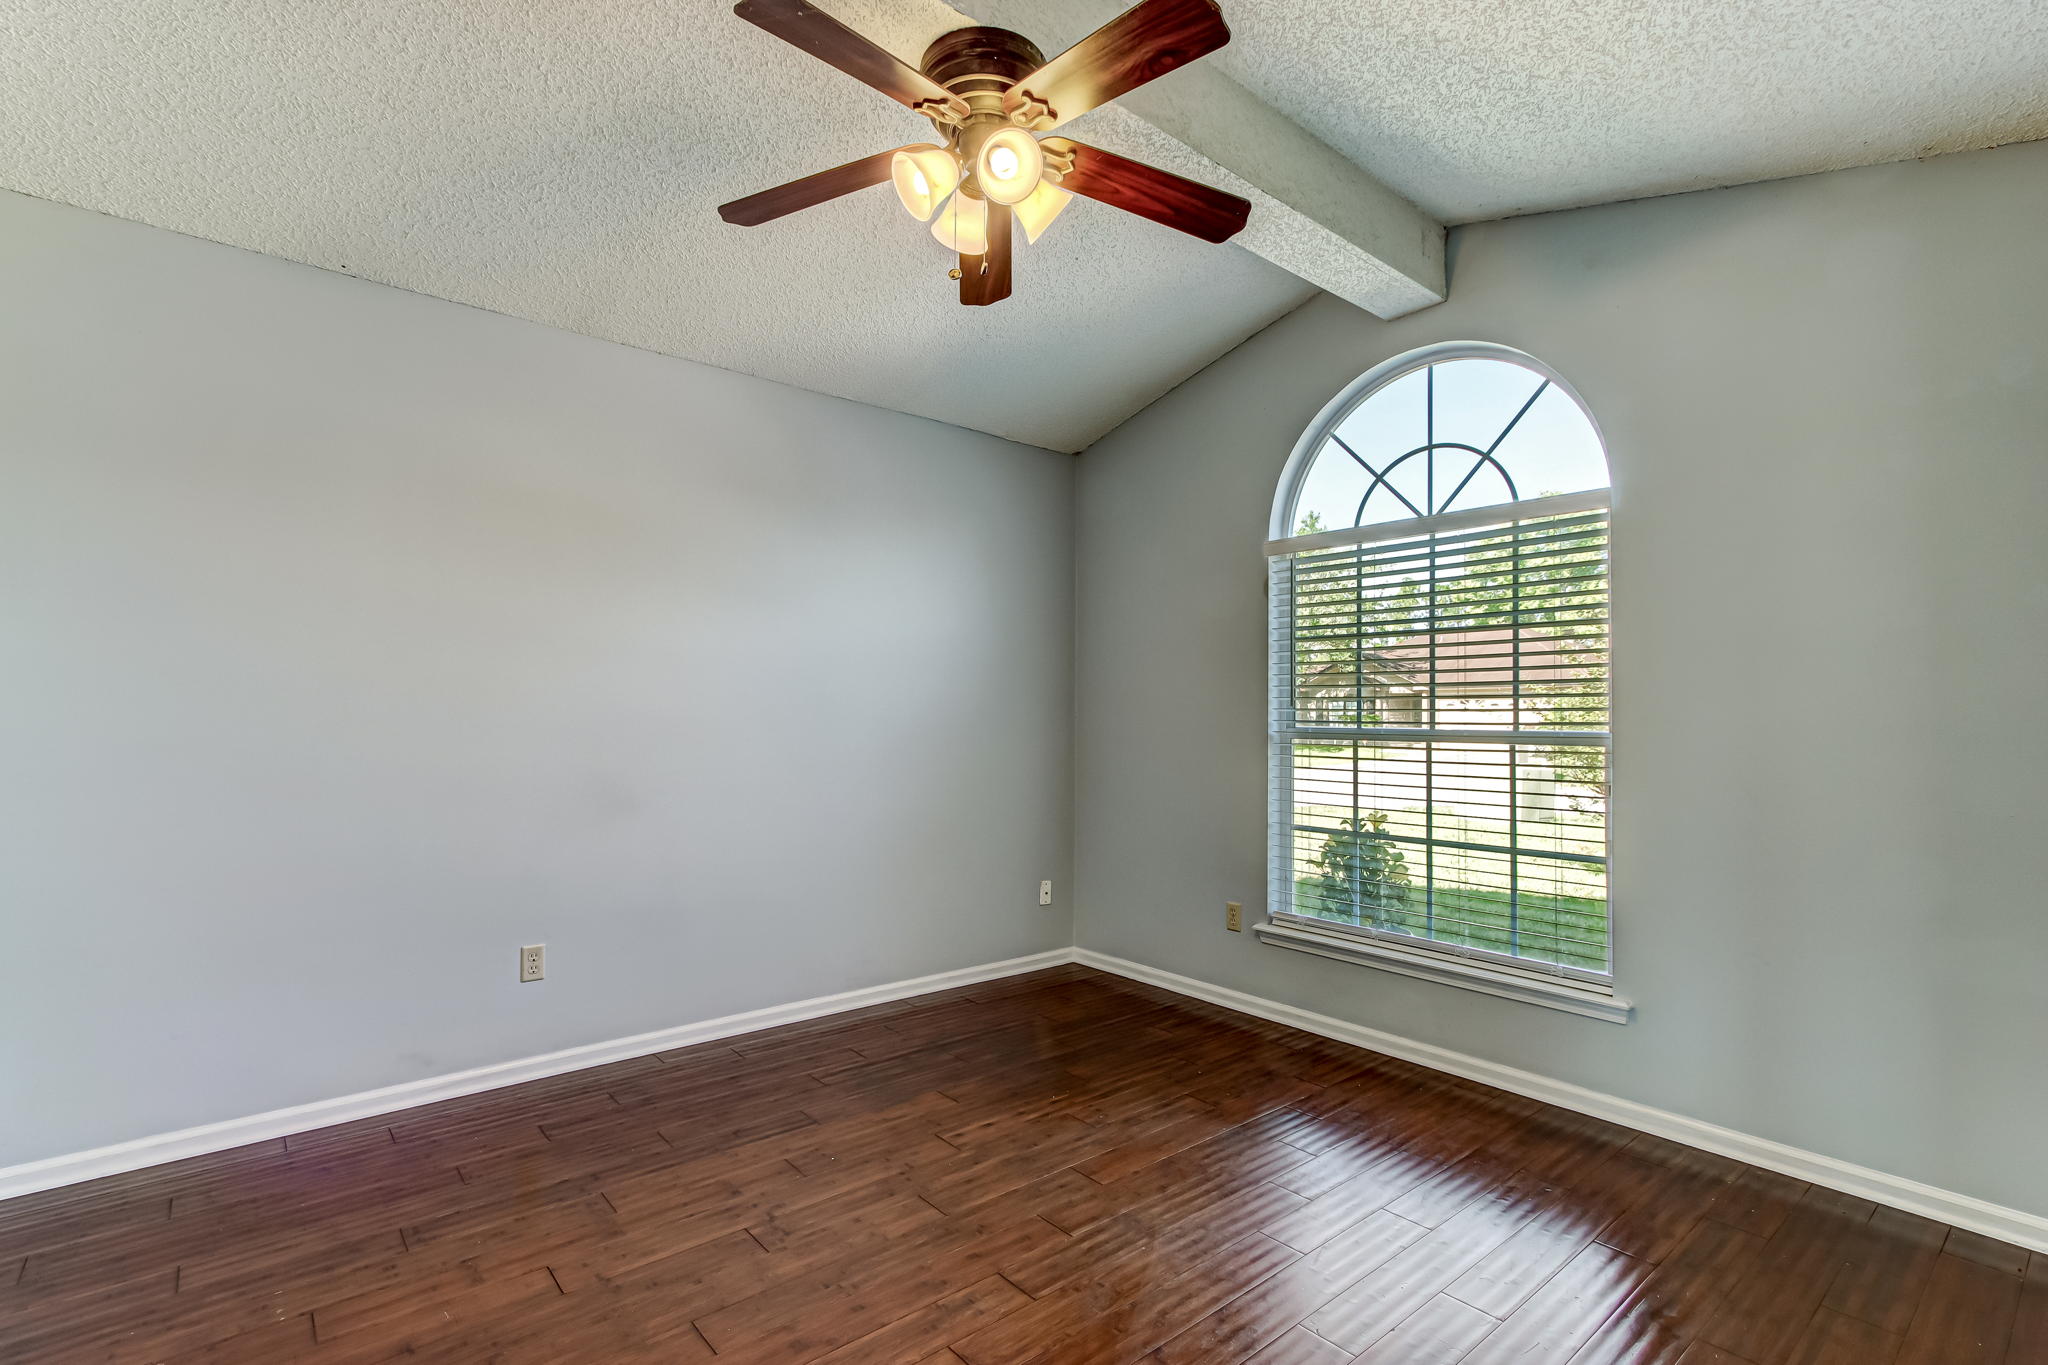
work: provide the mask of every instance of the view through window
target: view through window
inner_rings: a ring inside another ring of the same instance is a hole
[[[1273,915],[1544,974],[1606,981],[1611,973],[1607,880],[1608,754],[1608,484],[1604,450],[1590,418],[1568,390],[1528,358],[1494,348],[1468,347],[1411,356],[1380,370],[1319,426],[1291,466],[1277,506],[1272,568]]]

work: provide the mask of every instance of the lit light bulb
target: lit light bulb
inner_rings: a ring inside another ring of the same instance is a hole
[[[989,200],[1003,205],[1015,205],[1028,198],[1043,180],[1044,158],[1036,138],[1023,128],[1009,127],[995,132],[983,143],[977,159],[976,181]]]
[[[930,219],[941,201],[957,187],[961,176],[958,162],[950,152],[931,144],[920,144],[897,151],[891,159],[891,178],[898,197],[907,211],[921,221]]]
[[[1047,182],[1041,182],[1026,198],[1014,207],[1017,222],[1023,228],[1027,243],[1035,242],[1041,234],[1072,200],[1074,195]]]
[[[987,205],[985,201],[956,192],[946,203],[933,222],[932,235],[943,245],[961,255],[980,256],[987,252]]]

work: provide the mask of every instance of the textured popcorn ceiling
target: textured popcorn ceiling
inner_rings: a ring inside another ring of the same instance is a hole
[[[1307,283],[1232,246],[1215,247],[1082,200],[1038,244],[1018,249],[1015,297],[989,309],[960,307],[950,257],[880,186],[760,228],[732,228],[714,214],[719,202],[931,134],[928,122],[736,18],[716,0],[0,0],[0,186],[675,355],[1064,450],[1076,450],[1315,291]],[[837,15],[913,61],[931,38],[964,22],[938,0],[838,0]]]
[[[1214,59],[1242,84],[1436,217],[1454,223],[1835,169],[2048,136],[2048,0],[1223,0],[1235,40]]]
[[[0,0],[0,185],[587,333],[1061,449],[1076,450],[1312,292],[1298,279],[1233,246],[1210,247],[1082,200],[1018,260],[1017,296],[987,311],[960,308],[945,273],[952,261],[879,188],[759,229],[728,228],[712,211],[723,200],[928,134],[928,124],[735,18],[716,0]],[[1453,222],[2048,135],[2048,2],[2019,0],[1223,0],[1237,40],[1216,58],[1240,82],[1425,208]],[[961,18],[939,0],[826,0],[837,15],[909,59]],[[1121,110],[1073,125],[1115,147]],[[1033,32],[1051,52],[1075,34]]]

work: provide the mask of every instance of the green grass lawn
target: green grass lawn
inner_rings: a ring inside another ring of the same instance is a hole
[[[1521,891],[1514,899],[1512,914],[1507,891],[1476,887],[1438,887],[1433,916],[1429,915],[1421,885],[1409,886],[1406,908],[1389,916],[1381,926],[1439,942],[1465,945],[1593,970],[1606,970],[1607,924],[1606,902],[1601,899]],[[1325,904],[1318,892],[1316,878],[1296,880],[1295,912],[1343,923],[1361,923],[1348,904]]]

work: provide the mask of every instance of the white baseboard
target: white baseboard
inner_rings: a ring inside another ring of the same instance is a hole
[[[659,1031],[587,1045],[134,1140],[0,1169],[0,1199],[75,1183],[620,1060],[1073,962],[1074,950],[1062,949],[697,1022]]]
[[[1522,1070],[1094,951],[1062,949],[776,1006],[378,1089],[0,1169],[0,1199],[21,1195],[642,1055],[1073,962],[1610,1121],[2048,1254],[2048,1219]]]
[[[1073,961],[1257,1017],[1358,1046],[1732,1158],[1802,1180],[2048,1254],[2048,1218],[2002,1206],[1586,1088],[1087,949],[1075,949]]]

